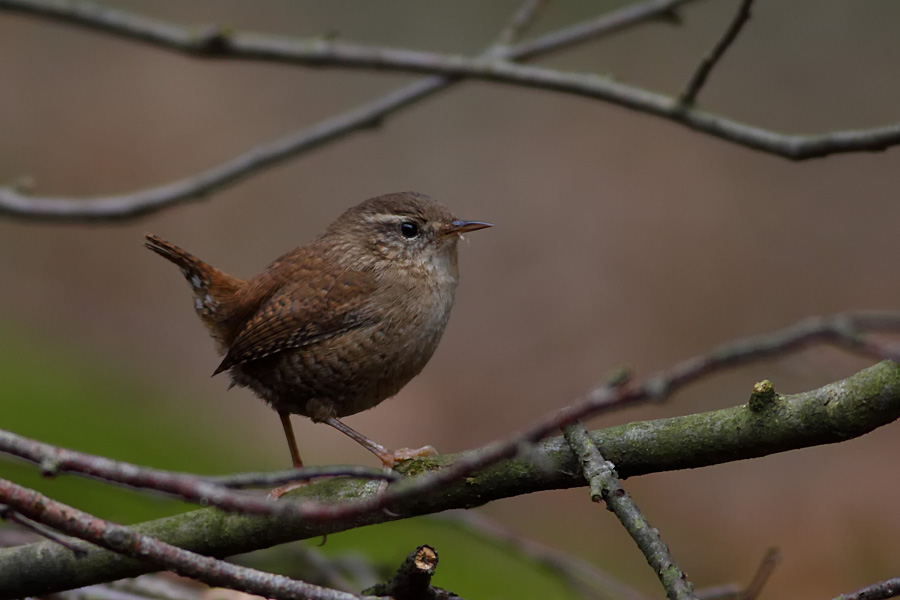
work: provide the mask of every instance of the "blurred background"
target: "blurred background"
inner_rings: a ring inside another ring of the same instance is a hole
[[[387,447],[434,445],[443,452],[461,451],[505,437],[577,398],[624,364],[643,376],[731,339],[781,328],[807,316],[853,309],[898,308],[895,241],[900,220],[898,149],[794,163],[713,139],[668,122],[589,100],[542,91],[467,82],[388,119],[381,128],[349,137],[252,177],[207,199],[126,223],[84,226],[0,220],[0,427],[48,442],[162,468],[211,473],[285,468],[291,463],[276,414],[245,389],[226,390],[228,379],[208,377],[219,362],[179,271],[141,246],[144,232],[158,233],[235,276],[250,277],[282,253],[313,238],[347,206],[383,192],[417,190],[439,198],[463,218],[496,223],[461,246],[461,286],[445,338],[426,370],[395,398],[347,422]],[[76,28],[0,12],[0,180],[33,177],[37,195],[89,196],[132,191],[185,177],[386,93],[415,76],[192,59]],[[784,560],[764,593],[766,597],[827,598],[897,574],[900,478],[890,464],[900,449],[896,423],[855,441],[715,467],[641,477],[624,483],[698,587],[749,579],[768,546],[780,547]],[[700,107],[766,128],[801,133],[876,126],[900,119],[898,2],[836,0],[757,1],[752,18],[700,94]],[[467,54],[487,47],[519,2],[393,3],[195,0],[189,3],[124,1],[107,3],[175,21],[298,36],[330,34],[358,42]],[[693,2],[681,10],[682,26],[653,22],[553,55],[539,64],[575,71],[611,73],[626,82],[675,95],[734,15],[737,1]],[[578,489],[516,497],[477,510],[516,531],[578,555],[657,598],[660,585],[616,520]],[[829,349],[817,349],[721,375],[657,405],[591,421],[590,428],[732,406],[745,402],[753,383],[767,377],[781,394],[805,391],[855,372],[869,363]],[[512,587],[495,571],[490,595],[474,577],[473,552],[454,530],[411,521],[368,536],[373,557],[395,565],[420,542],[437,546],[443,562],[435,583],[465,596],[506,598]],[[0,461],[0,473],[111,519],[130,522],[171,513],[182,506],[68,478],[44,481],[22,464]],[[307,463],[375,463],[363,449],[330,428],[294,419],[300,446]],[[623,2],[551,2],[529,34],[538,34],[623,6]],[[329,537],[327,549],[357,548],[366,531]],[[508,568],[510,582],[529,570]]]

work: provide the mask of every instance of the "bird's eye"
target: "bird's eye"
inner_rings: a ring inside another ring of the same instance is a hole
[[[416,238],[419,234],[419,226],[413,222],[407,221],[400,224],[400,232],[403,237],[407,239],[412,239]]]

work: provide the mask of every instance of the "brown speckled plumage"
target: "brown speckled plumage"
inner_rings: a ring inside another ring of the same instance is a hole
[[[250,388],[283,415],[298,414],[336,426],[332,420],[371,408],[396,393],[423,368],[437,347],[450,313],[458,280],[457,243],[461,233],[489,226],[482,223],[459,221],[448,209],[425,195],[409,192],[375,197],[347,210],[317,239],[280,257],[260,274],[246,281],[232,278],[158,237],[147,235],[147,246],[180,267],[194,291],[195,309],[225,356],[215,373],[229,371],[234,384]],[[406,237],[414,226],[418,235]]]

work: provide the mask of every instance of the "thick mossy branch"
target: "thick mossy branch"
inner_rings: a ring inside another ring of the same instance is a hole
[[[764,409],[752,412],[746,405],[694,415],[628,424],[593,432],[591,436],[605,458],[615,464],[621,477],[712,465],[811,446],[834,443],[859,436],[900,418],[900,366],[887,360],[846,379],[807,393],[778,397]],[[230,514],[214,509],[203,509],[133,526],[136,531],[202,554],[222,557],[371,524],[451,509],[473,507],[498,499],[539,491],[585,485],[579,462],[562,437],[546,440],[522,457],[498,463],[441,491],[393,505],[390,509],[350,519],[327,522]],[[128,577],[153,570],[150,565],[84,544],[87,554],[78,558],[68,549],[51,542],[0,550],[0,599],[31,596]],[[306,498],[334,502],[365,498],[377,493],[382,483],[334,479],[307,486],[289,498]],[[407,474],[440,467],[470,453],[411,461],[404,466]]]

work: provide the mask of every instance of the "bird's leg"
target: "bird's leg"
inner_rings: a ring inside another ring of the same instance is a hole
[[[279,412],[279,414],[283,428],[289,447],[294,468],[301,468],[304,466],[301,458],[290,419],[290,414],[285,412]]]
[[[342,432],[374,454],[380,459],[386,468],[392,468],[398,463],[415,458],[438,455],[437,451],[431,445],[416,449],[400,449],[394,452],[390,452],[384,447],[348,426],[338,419],[334,417],[328,417],[323,422]]]
[[[301,468],[304,466],[300,455],[290,418],[290,413],[284,412],[279,412],[279,414],[291,455],[294,468]],[[276,500],[285,494],[303,486],[308,482],[303,481],[284,485],[274,489],[269,493],[268,497],[273,500]]]

